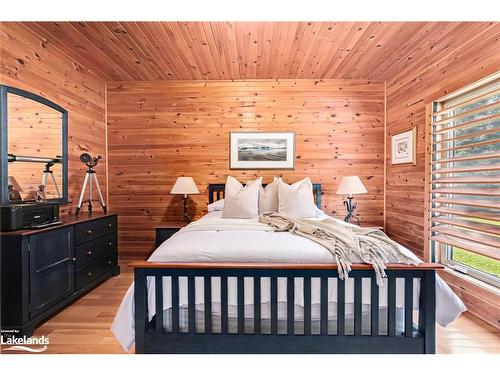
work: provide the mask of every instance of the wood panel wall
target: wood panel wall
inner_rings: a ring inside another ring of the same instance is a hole
[[[78,62],[70,58],[61,50],[54,46],[50,39],[43,38],[33,33],[27,24],[1,22],[0,27],[0,83],[20,88],[40,95],[54,102],[68,110],[69,114],[69,143],[68,148],[69,158],[68,195],[71,203],[62,208],[64,213],[73,210],[76,205],[86,169],[79,159],[79,155],[83,152],[102,155],[104,159],[96,169],[102,189],[106,193],[106,163],[105,82]]]
[[[428,44],[427,48],[410,51],[408,55],[403,56],[399,65],[393,67],[394,73],[387,83],[386,111],[387,121],[386,143],[387,151],[386,188],[386,232],[394,239],[411,249],[420,257],[424,257],[424,203],[425,155],[425,111],[426,105],[436,99],[488,75],[500,69],[500,25],[493,23],[488,27],[480,23],[470,23],[463,26],[453,34],[437,34]],[[391,165],[391,135],[417,126],[417,165]]]
[[[342,197],[334,194],[342,176],[360,175],[369,193],[358,197],[360,220],[383,224],[384,164],[384,83],[364,80],[258,80],[253,81],[184,81],[120,82],[108,83],[108,142],[110,207],[120,215],[120,251],[122,256],[144,257],[153,250],[154,232],[153,228],[163,222],[178,221],[182,218],[182,197],[168,195],[178,175],[193,176],[202,194],[191,197],[192,215],[199,217],[206,212],[208,183],[223,183],[229,173],[242,181],[263,175],[266,183],[276,175],[283,176],[286,181],[293,182],[306,176],[323,186],[323,210],[338,217],[343,215]],[[296,131],[296,165],[293,171],[229,170],[228,149],[230,131]]]
[[[450,35],[439,34],[424,48],[416,49],[402,56],[400,64],[393,67],[394,71],[393,75],[387,82],[386,112],[387,120],[386,144],[387,149],[386,184],[386,232],[390,237],[411,249],[420,257],[428,259],[429,254],[424,254],[425,228],[424,221],[426,202],[428,198],[425,194],[425,159],[426,105],[436,99],[495,72],[500,68],[500,26],[495,22],[486,27],[482,24],[473,23],[462,26]],[[496,327],[499,327],[500,305],[498,293],[487,288],[481,287],[475,282],[465,280],[451,271],[442,273],[443,278],[465,303],[469,311]],[[417,126],[417,165],[406,165],[392,166],[390,160],[391,145],[390,138],[395,133]]]

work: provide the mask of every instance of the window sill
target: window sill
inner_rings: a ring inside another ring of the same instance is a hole
[[[489,284],[471,276],[458,271],[445,265],[445,270],[440,272],[445,272],[451,276],[469,283],[477,287],[484,289],[489,292],[494,293],[500,296],[500,288],[498,288],[493,285]]]

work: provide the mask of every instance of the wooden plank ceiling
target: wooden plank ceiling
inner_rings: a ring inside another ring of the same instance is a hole
[[[52,43],[65,50],[68,55],[78,61],[106,81],[149,80],[205,80],[228,79],[318,79],[341,78],[366,79],[387,79],[396,67],[400,69],[411,63],[414,54],[421,55],[455,33],[459,32],[468,24],[464,23],[424,22],[61,22],[23,24],[44,39],[42,43]],[[491,27],[491,23],[484,23],[484,27]]]

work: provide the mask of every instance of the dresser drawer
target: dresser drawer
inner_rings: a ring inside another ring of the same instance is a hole
[[[117,253],[113,252],[103,256],[86,265],[79,269],[75,272],[76,278],[75,283],[77,291],[82,288],[91,283],[107,272],[111,271],[116,267],[117,263]]]
[[[76,247],[75,251],[75,255],[76,259],[75,267],[78,268],[108,253],[112,252],[116,252],[117,248],[117,232],[110,234],[92,241],[85,243]]]
[[[87,221],[83,223],[80,223],[75,226],[75,245],[79,245],[96,239],[103,236],[113,233],[117,230],[117,224],[116,215],[111,216],[99,219]]]

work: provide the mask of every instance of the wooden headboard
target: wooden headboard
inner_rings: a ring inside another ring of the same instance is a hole
[[[221,184],[208,184],[209,204],[210,204],[220,199],[224,198],[225,186],[224,182]],[[313,193],[317,207],[321,209],[321,184],[313,184]],[[263,184],[264,187],[268,184]]]

